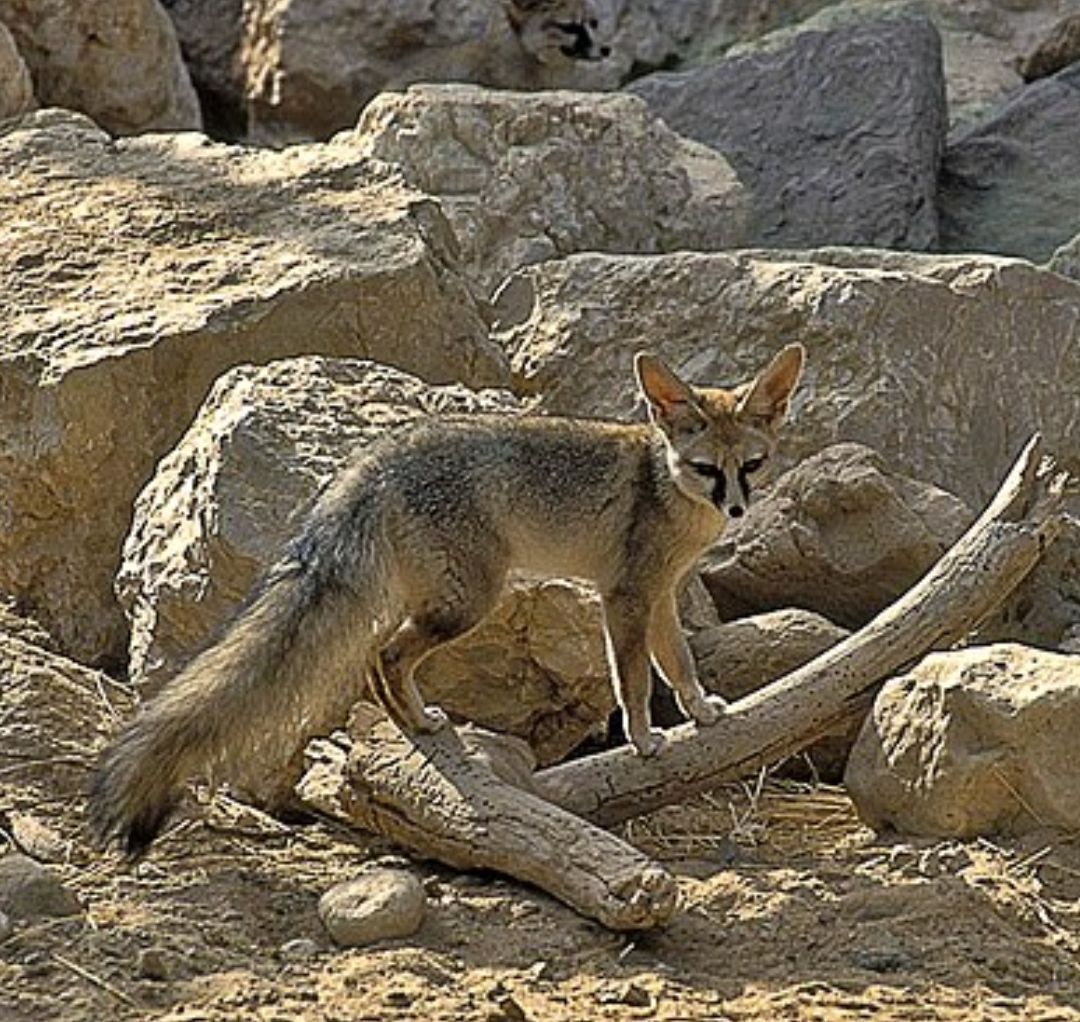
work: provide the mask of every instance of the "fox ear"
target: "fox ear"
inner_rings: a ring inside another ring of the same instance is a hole
[[[657,357],[640,351],[635,357],[634,365],[640,391],[647,400],[651,419],[663,428],[687,428],[702,424],[704,419],[691,387],[685,383]]]
[[[738,402],[737,415],[766,421],[771,426],[777,426],[787,413],[790,399],[800,378],[806,351],[801,344],[795,343],[787,346],[779,352],[754,380]]]

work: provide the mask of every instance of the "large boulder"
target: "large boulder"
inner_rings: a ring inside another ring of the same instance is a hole
[[[534,94],[492,91],[470,86],[414,86],[404,93],[385,93],[367,107],[357,127],[356,141],[375,157],[399,165],[408,183],[439,199],[462,245],[462,259],[472,276],[488,291],[517,267],[577,251],[656,252],[685,248],[701,250],[736,247],[745,241],[749,208],[745,191],[722,155],[672,133],[639,99],[630,96],[556,92]]]
[[[518,404],[506,393],[491,391],[477,394],[460,387],[432,387],[406,374],[369,362],[307,358],[234,369],[220,380],[185,437],[160,464],[154,478],[139,497],[117,587],[132,624],[131,668],[136,681],[153,687],[175,672],[235,609],[261,569],[271,563],[324,482],[356,447],[423,414],[518,411]],[[577,583],[516,580],[498,607],[469,636],[435,653],[423,663],[418,677],[426,696],[453,715],[528,739],[542,763],[558,759],[605,721],[613,706],[596,596]]]
[[[311,352],[376,358],[438,381],[485,385],[506,381],[505,357],[486,337],[486,311],[456,268],[452,233],[436,205],[349,144],[297,147],[284,154],[210,144],[201,135],[151,136],[115,141],[78,115],[43,110],[0,134],[0,478],[0,591],[15,596],[77,657],[93,660],[121,653],[125,644],[124,622],[112,595],[112,579],[130,521],[131,501],[189,422],[217,376],[231,366]]]
[[[1076,737],[1080,724],[1080,656],[1045,652],[1011,643],[932,654],[906,673],[889,681],[879,694],[850,755],[845,780],[860,816],[875,829],[938,837],[968,838],[993,834],[1018,834],[1039,827],[1060,827],[1073,832],[1080,828],[1080,757]]]
[[[794,31],[774,33],[757,46],[690,71],[656,73],[628,86],[675,130],[724,153],[753,195],[753,237],[757,243],[773,247],[837,244],[919,249],[934,248],[938,234],[933,192],[947,124],[938,32],[926,17],[902,9],[898,14],[819,28],[813,20]]]
[[[112,0],[108,3],[87,3],[80,0],[0,0],[0,19],[12,32],[34,80],[36,95],[43,105],[67,107],[87,114],[108,131],[121,135],[150,131],[195,129],[201,126],[199,106],[170,21],[156,0]]]
[[[860,444],[846,443],[826,448],[786,473],[727,533],[709,555],[702,576],[724,620],[787,607],[802,607],[850,628],[860,627],[914,584],[971,523],[973,515],[964,503],[942,489],[887,470],[882,457]]]
[[[1033,430],[1042,429],[1049,447],[1074,469],[1080,466],[1080,319],[1080,283],[1020,261],[981,256],[953,257],[860,250],[821,250],[803,253],[679,253],[656,256],[579,255],[521,270],[508,280],[496,305],[501,339],[510,352],[517,390],[535,397],[539,409],[554,413],[629,416],[638,404],[632,369],[633,352],[646,346],[695,381],[723,384],[744,381],[786,342],[799,340],[808,347],[807,367],[777,459],[781,468],[842,439],[856,441],[878,450],[891,469],[942,486],[976,508],[986,501]]]
[[[514,89],[558,88],[577,89],[614,87],[620,76],[613,61],[565,61],[555,65],[541,65],[522,49],[501,1],[469,0],[433,4],[428,0],[379,0],[363,3],[326,3],[319,0],[246,0],[241,54],[252,137],[277,143],[323,138],[354,124],[361,110],[377,93],[420,81],[461,81]],[[606,38],[614,31],[612,12],[604,7],[601,30]]]
[[[1056,249],[1080,232],[1080,138],[1080,62],[1051,77],[1034,82],[984,120],[959,131],[950,139],[943,164],[938,200],[941,222],[941,248],[951,252],[981,251],[1020,256],[1039,262],[1049,259]]]
[[[0,21],[0,120],[18,116],[35,108],[36,104],[31,76],[11,34]]]

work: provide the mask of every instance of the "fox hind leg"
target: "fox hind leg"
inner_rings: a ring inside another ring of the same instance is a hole
[[[438,647],[468,632],[493,608],[499,594],[505,571],[493,578],[473,579],[470,585],[447,586],[441,601],[408,615],[377,654],[371,672],[371,687],[376,698],[400,729],[408,735],[437,732],[447,721],[439,708],[425,706],[415,680],[415,671],[424,659]]]

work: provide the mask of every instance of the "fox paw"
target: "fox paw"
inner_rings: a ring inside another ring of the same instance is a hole
[[[720,697],[711,696],[702,700],[694,709],[691,715],[695,723],[699,726],[707,727],[717,723],[727,710],[728,703]]]
[[[439,706],[426,706],[423,710],[419,729],[420,733],[429,734],[436,733],[448,725],[449,720],[445,712]]]
[[[631,740],[637,754],[645,758],[649,758],[656,755],[665,745],[665,739],[662,732],[657,729],[650,728],[643,736],[638,736]]]

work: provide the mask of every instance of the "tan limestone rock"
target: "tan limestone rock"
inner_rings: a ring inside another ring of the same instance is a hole
[[[1039,827],[1080,828],[1080,757],[1075,736],[1080,725],[1080,658],[1010,643],[932,654],[909,671],[889,681],[878,696],[849,759],[845,782],[862,818],[876,829],[931,836],[967,838],[995,834],[1018,834]]]
[[[746,241],[750,198],[721,154],[675,134],[634,96],[555,92],[534,94],[490,91],[471,86],[425,85],[379,96],[364,110],[354,138],[375,157],[400,166],[408,184],[440,199],[461,243],[463,264],[488,293],[509,273],[520,266],[584,250],[650,253],[686,248],[705,250],[736,247]]]
[[[840,440],[858,441],[879,452],[890,469],[947,489],[974,507],[981,507],[1034,429],[1043,430],[1048,447],[1075,471],[1080,461],[1080,320],[1080,284],[1022,261],[975,255],[953,256],[903,254],[869,250],[828,249],[799,252],[678,253],[655,256],[578,255],[518,271],[505,286],[496,307],[500,337],[510,353],[517,387],[550,413],[632,415],[638,401],[631,378],[634,351],[647,347],[696,382],[720,384],[744,381],[786,343],[800,340],[808,349],[807,365],[777,459],[779,469]]]
[[[11,30],[33,78],[37,97],[43,105],[64,107],[82,112],[114,134],[193,129],[201,127],[199,106],[169,18],[155,0],[111,0],[107,3],[89,3],[78,0],[0,0],[0,20]]]
[[[212,144],[200,135],[150,136],[114,141],[79,115],[42,110],[0,134],[0,384],[0,589],[38,617],[68,651],[88,661],[116,657],[125,647],[124,623],[110,591],[135,495],[190,421],[217,375],[232,366],[305,353],[369,357],[405,367],[436,383],[458,380],[477,386],[505,382],[505,356],[486,337],[486,311],[456,267],[453,235],[436,205],[347,144],[301,147],[280,153]]]

